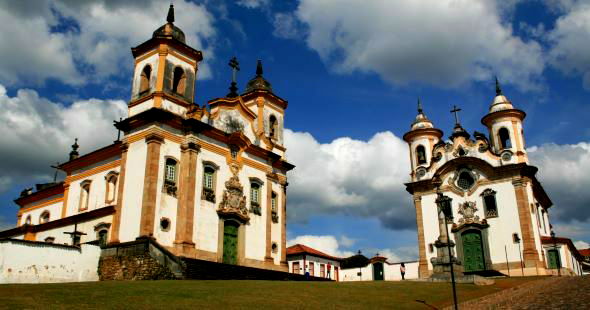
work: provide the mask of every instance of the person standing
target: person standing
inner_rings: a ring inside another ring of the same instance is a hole
[[[405,264],[403,263],[401,263],[400,267],[400,271],[402,279],[403,280],[405,280],[405,271],[406,273]]]

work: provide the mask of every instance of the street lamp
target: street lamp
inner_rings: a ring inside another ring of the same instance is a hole
[[[362,281],[362,268],[359,263],[359,271],[358,275],[359,277],[359,281]],[[361,250],[358,250],[359,259],[360,257],[362,254],[361,255]]]
[[[559,278],[561,276],[560,269],[561,268],[560,257],[559,251],[557,249],[556,238],[553,230],[552,228],[550,234],[553,241],[555,254],[556,256],[556,262],[558,274]]]
[[[455,281],[453,263],[453,258],[451,253],[450,238],[449,234],[448,229],[447,219],[453,220],[452,209],[452,198],[446,196],[439,192],[437,194],[437,198],[435,201],[439,209],[439,212],[443,212],[444,224],[446,232],[446,240],[448,252],[450,269],[451,275],[451,280],[453,292],[454,308],[458,309]]]

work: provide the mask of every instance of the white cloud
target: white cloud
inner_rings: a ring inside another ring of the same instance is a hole
[[[0,170],[4,172],[0,182],[0,190],[5,189],[11,184],[11,180],[30,180],[31,178],[43,181],[48,181],[53,173],[49,166],[58,162],[67,162],[70,147],[75,137],[79,138],[80,149],[81,155],[112,143],[116,138],[116,131],[111,123],[127,114],[127,104],[121,100],[107,100],[93,99],[76,101],[69,106],[65,106],[40,97],[34,90],[20,89],[14,97],[7,96],[4,86],[0,85],[0,131],[8,134],[0,135],[0,159]]]
[[[549,32],[548,37],[551,47],[548,53],[550,63],[557,69],[566,74],[580,74],[583,78],[583,84],[586,89],[590,89],[590,43],[584,39],[590,37],[590,3],[575,2],[577,3],[567,3],[564,7],[566,14],[558,18],[555,24],[555,28]]]
[[[539,80],[544,68],[541,46],[533,41],[526,42],[514,35],[510,24],[502,21],[501,15],[503,10],[514,5],[516,1],[498,7],[494,1],[478,0],[451,0],[429,1],[404,0],[396,1],[367,1],[345,0],[341,1],[319,0],[301,0],[294,15],[309,28],[306,40],[309,47],[314,50],[337,72],[343,73],[362,72],[375,72],[384,79],[395,84],[405,84],[415,82],[426,83],[442,87],[459,87],[471,81],[488,81],[497,74],[502,80],[515,85],[524,90],[539,88]]]
[[[590,144],[585,142],[571,145],[544,144],[537,147],[531,147],[528,151],[531,164],[539,168],[538,176],[544,187],[555,205],[549,210],[553,221],[558,220],[558,221],[569,222],[575,219],[581,221],[586,221],[590,219],[590,209],[587,208],[590,203],[590,173]]]
[[[273,31],[273,35],[280,38],[289,39],[298,39],[302,38],[303,34],[300,23],[294,15],[289,13],[277,13],[273,15],[273,19],[272,21],[274,30]]]
[[[333,256],[340,257],[349,257],[355,254],[351,251],[344,251],[340,249],[340,245],[336,237],[329,235],[320,236],[308,235],[304,235],[302,236],[298,236],[293,239],[287,241],[287,246],[291,246],[297,244],[302,244],[325,253]]]
[[[586,249],[590,248],[590,244],[584,241],[579,240],[574,242],[574,246],[579,250]]]
[[[270,0],[239,0],[235,3],[237,4],[244,7],[252,9],[257,8],[264,7],[270,4]]]
[[[295,132],[286,129],[285,138],[289,161],[298,165],[289,175],[289,221],[305,221],[310,214],[332,212],[378,218],[387,228],[402,229],[415,227],[415,218],[410,196],[405,190],[403,183],[409,181],[409,162],[407,144],[390,132],[377,133],[367,142],[344,137],[325,144],[318,143],[309,133]]]
[[[78,84],[86,82],[99,82],[110,76],[116,76],[122,72],[127,73],[133,64],[129,49],[151,38],[152,32],[165,23],[168,4],[153,0],[116,2],[104,0],[100,1],[78,1],[59,0],[55,1],[13,1],[0,3],[0,17],[5,24],[0,32],[0,39],[4,42],[0,47],[0,82],[7,84],[33,82],[40,83],[49,78],[55,78],[69,84]],[[176,1],[176,24],[185,32],[188,44],[197,49],[204,49],[209,61],[213,54],[213,41],[217,35],[213,25],[213,18],[204,6],[187,1]],[[205,63],[200,69],[200,78],[208,78],[212,72]]]

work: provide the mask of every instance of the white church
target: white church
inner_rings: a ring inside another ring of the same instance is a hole
[[[451,198],[452,216],[447,216],[448,229],[456,259],[464,273],[491,274],[500,273],[513,276],[523,276],[557,274],[581,275],[581,256],[569,238],[556,237],[552,232],[549,215],[552,203],[536,176],[537,168],[531,165],[526,152],[523,125],[526,114],[513,105],[502,92],[496,80],[496,95],[481,122],[487,129],[487,134],[476,132],[472,136],[460,125],[457,114],[459,109],[455,108],[455,126],[449,140],[443,140],[443,133],[426,116],[419,101],[418,113],[409,131],[403,137],[409,146],[411,161],[411,182],[406,184],[407,191],[413,195],[417,226],[419,254],[419,277],[424,278],[431,276],[434,270],[433,262],[440,260],[446,248],[441,248],[445,241],[438,241],[445,224],[439,217],[437,197]]]
[[[194,102],[196,80],[202,53],[186,44],[184,32],[174,24],[174,11],[171,5],[165,24],[153,32],[153,36],[132,50],[134,61],[132,92],[128,107],[128,117],[115,125],[124,135],[114,143],[80,156],[77,151],[77,140],[68,160],[58,166],[66,174],[65,181],[39,186],[36,191],[26,190],[14,201],[19,205],[16,227],[0,233],[0,238],[66,245],[77,245],[94,242],[106,247],[149,237],[173,255],[202,260],[271,270],[286,271],[286,218],[287,172],[295,167],[285,160],[283,129],[287,101],[274,94],[270,83],[264,79],[260,60],[255,75],[248,83],[244,92],[238,94],[235,79],[235,72],[240,68],[235,58],[230,64],[234,72],[234,79],[228,95],[208,102],[209,109]]]

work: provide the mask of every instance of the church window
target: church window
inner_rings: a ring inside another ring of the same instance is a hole
[[[55,238],[53,237],[46,237],[44,240],[44,242],[52,244],[53,242],[54,244]]]
[[[165,173],[165,181],[171,183],[175,183],[176,181],[176,167],[177,163],[174,159],[170,158],[166,158]]]
[[[272,139],[276,139],[277,127],[277,120],[275,116],[273,115],[271,115],[269,119],[269,137]]]
[[[424,146],[420,145],[416,147],[416,151],[417,161],[418,165],[425,164],[427,163],[426,156],[426,152]]]
[[[474,177],[467,171],[461,171],[459,177],[457,181],[457,185],[462,189],[465,190],[469,190],[475,183]]]
[[[31,225],[32,220],[31,215],[28,215],[25,221],[26,226],[27,225]]]
[[[215,203],[215,189],[216,173],[217,167],[215,164],[208,162],[204,162],[203,179],[203,185],[201,199]]]
[[[39,222],[41,224],[43,224],[49,222],[50,218],[50,214],[49,211],[45,211],[40,215]]]
[[[250,187],[250,203],[251,207],[250,212],[255,213],[253,214],[261,215],[260,198],[260,192],[261,186],[260,184],[255,182],[251,182]]]
[[[104,229],[100,230],[99,231],[97,234],[98,245],[101,247],[103,247],[107,245],[108,230]]]
[[[172,91],[179,94],[184,94],[186,85],[186,76],[183,69],[179,67],[174,68],[173,84]]]
[[[162,218],[160,221],[160,227],[162,231],[169,231],[170,227],[170,220],[167,218]]]
[[[112,203],[115,201],[116,195],[116,189],[118,177],[118,174],[115,172],[110,172],[105,178],[107,182],[106,185],[106,196],[105,201],[108,205],[108,203]]]
[[[320,277],[323,277],[321,278],[325,277],[325,264],[320,264]]]
[[[277,253],[278,251],[278,246],[276,242],[273,242],[271,247],[272,251],[272,253]]]
[[[278,223],[278,219],[277,204],[278,204],[277,199],[277,194],[274,192],[272,192],[271,197],[271,218],[272,222],[277,223]]]
[[[496,199],[496,192],[491,189],[487,189],[482,192],[481,196],[483,197],[484,209],[485,217],[487,218],[498,217],[498,213]]]
[[[88,209],[89,197],[89,196],[91,181],[87,180],[81,183],[81,188],[79,206],[79,211],[83,211],[87,209]]]
[[[146,65],[142,71],[140,78],[140,86],[139,93],[140,95],[146,92],[148,92],[150,87],[151,67],[150,65]]]
[[[542,215],[541,213],[542,219],[542,224],[544,232],[547,233],[546,216],[546,211],[544,210],[542,210]]]
[[[430,243],[429,245],[428,243],[429,253],[433,253],[434,251],[434,247],[432,243]]]
[[[315,263],[314,262],[310,262],[309,265],[309,272],[310,276],[315,276],[315,269],[314,271],[315,267],[314,269],[315,265],[314,267]]]
[[[541,212],[539,210],[539,205],[537,202],[535,209],[536,207],[536,216],[537,220],[538,228],[541,228],[541,224],[540,215]]]
[[[501,149],[511,148],[511,144],[510,137],[508,129],[504,128],[501,128],[498,132],[499,139],[500,141],[500,145]]]

